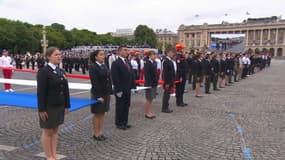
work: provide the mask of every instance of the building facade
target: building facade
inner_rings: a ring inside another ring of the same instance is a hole
[[[175,44],[178,43],[178,35],[175,33],[166,29],[156,29],[156,36],[158,41],[164,43],[169,44],[173,46],[177,45]]]
[[[188,49],[191,48],[202,50],[209,49],[211,44],[211,34],[245,34],[245,46],[244,51],[249,51],[253,52],[257,51],[264,52],[270,52],[273,56],[284,57],[285,55],[285,20],[275,17],[269,17],[267,18],[256,18],[254,19],[250,18],[246,20],[241,23],[230,23],[214,24],[210,25],[206,23],[202,25],[192,25],[186,26],[181,24],[178,29],[178,36],[179,42],[184,44]]]
[[[112,36],[117,37],[124,37],[128,39],[129,40],[131,40],[135,38],[134,35],[134,33],[132,29],[128,28],[124,29],[116,29],[116,32],[114,32],[113,31]]]

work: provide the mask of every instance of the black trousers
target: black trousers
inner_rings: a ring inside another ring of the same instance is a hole
[[[26,63],[26,68],[29,69],[30,63],[28,60]]]
[[[86,74],[86,70],[84,69],[87,68],[83,65],[81,66],[82,74]]]
[[[192,86],[192,90],[195,90],[196,88],[196,84],[197,76],[195,75],[193,75],[193,81]]]
[[[122,93],[122,95],[121,97],[115,96],[116,98],[116,103],[115,118],[115,122],[116,126],[124,126],[128,124],[128,119],[130,103],[131,97],[131,93]]]
[[[32,70],[36,69],[35,68],[35,62],[30,63],[32,64]]]
[[[71,75],[72,71],[73,67],[74,66],[70,65],[68,67],[68,71]]]
[[[219,75],[218,77],[219,74],[218,73],[214,73],[213,78],[213,90],[217,90],[218,89],[217,86]]]
[[[169,109],[169,104],[170,94],[170,90],[172,86],[170,86],[167,90],[165,87],[162,100],[162,111],[170,110]]]
[[[193,75],[192,71],[189,71],[188,82],[188,84],[191,84],[192,83]]]
[[[233,72],[232,68],[230,71],[229,78],[229,83],[232,83]]]
[[[176,95],[176,104],[178,105],[184,103],[183,98],[184,91],[185,89],[186,79],[186,75],[182,77],[182,82],[178,83],[176,83],[176,87],[175,91]]]
[[[211,75],[206,75],[205,80],[205,93],[209,93],[210,89]]]
[[[66,63],[64,63],[64,66],[63,64],[65,72],[68,72],[68,64]]]

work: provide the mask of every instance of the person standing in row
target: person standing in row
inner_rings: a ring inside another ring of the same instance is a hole
[[[205,58],[204,64],[205,76],[205,93],[207,94],[211,94],[210,89],[210,85],[212,78],[213,71],[214,69],[210,60],[211,60],[211,57],[208,53]]]
[[[188,69],[188,65],[186,60],[185,57],[184,53],[182,51],[182,47],[181,49],[176,47],[176,49],[178,52],[177,56],[176,54],[177,59],[176,60],[177,68],[176,77],[176,81],[179,81],[176,84],[175,92],[176,94],[176,105],[179,107],[183,107],[188,105],[188,104],[184,102],[183,97],[185,89],[186,79],[186,77]]]
[[[2,57],[0,57],[0,67],[2,67],[2,69],[3,77],[7,79],[11,79],[12,77],[12,70],[13,66],[12,63],[12,59],[9,55],[9,54],[8,50],[5,50],[5,48],[2,52]],[[13,92],[15,91],[11,88],[11,84],[9,83],[4,83],[5,92]]]
[[[218,54],[214,54],[211,61],[211,64],[213,68],[213,89],[214,91],[218,91],[221,89],[218,89],[217,85],[219,77],[220,67],[219,61],[217,59]]]
[[[201,53],[198,53],[196,56],[196,58],[194,62],[193,63],[193,75],[194,77],[193,82],[192,86],[193,84],[193,89],[197,90],[196,91],[196,93],[195,97],[203,97],[200,94],[200,87],[203,80],[202,81],[203,74],[202,76],[203,72],[203,65],[201,57]]]
[[[225,88],[226,74],[226,64],[225,55],[222,53],[220,53],[220,78],[219,87],[221,88]]]
[[[114,93],[116,100],[115,122],[115,124],[119,130],[120,129],[125,130],[131,128],[131,125],[128,124],[128,120],[129,110],[131,98],[131,89],[136,87],[135,86],[134,75],[132,71],[131,65],[127,59],[128,55],[128,50],[125,46],[120,46],[118,49],[118,53],[119,55],[118,59],[113,62],[112,61],[111,70],[111,75],[114,87]]]
[[[91,113],[93,113],[94,114],[93,119],[93,123],[94,133],[93,137],[94,139],[99,141],[103,141],[107,139],[102,133],[104,121],[105,112],[109,112],[110,100],[110,95],[112,92],[112,88],[110,71],[104,63],[105,59],[105,55],[104,51],[100,50],[96,50],[90,54],[90,62],[91,64],[89,70],[89,74],[91,82],[92,87],[91,88],[91,99],[98,99],[99,102],[91,105]]]
[[[174,111],[169,109],[169,102],[171,89],[174,85],[175,77],[176,72],[174,63],[176,62],[171,59],[173,59],[175,54],[173,50],[168,50],[167,53],[167,55],[164,61],[163,62],[163,77],[164,85],[163,83],[164,90],[162,102],[162,112],[167,113],[171,113]]]
[[[146,62],[145,63],[144,68],[145,86],[147,87],[151,87],[148,89],[146,89],[145,96],[146,94],[145,112],[145,118],[152,119],[156,118],[155,117],[153,114],[152,102],[153,100],[156,96],[157,87],[158,83],[157,64],[156,59],[156,53],[153,51],[149,51],[147,54]]]
[[[70,107],[70,97],[69,93],[68,82],[64,74],[63,70],[59,68],[59,66],[61,59],[61,54],[58,48],[54,47],[49,47],[46,52],[46,56],[48,60],[48,65],[47,65],[40,69],[37,75],[37,90],[38,108],[40,120],[40,127],[43,129],[41,139],[43,147],[47,160],[56,160],[57,158],[56,154],[57,150],[58,134],[58,126],[64,123],[64,115],[68,114],[68,110]]]

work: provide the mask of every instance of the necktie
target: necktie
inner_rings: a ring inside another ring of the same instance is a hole
[[[57,72],[58,76],[61,76],[61,71],[59,67],[56,67],[55,71]]]
[[[128,62],[126,58],[125,60],[125,64],[128,70],[129,71],[130,71],[130,67]]]

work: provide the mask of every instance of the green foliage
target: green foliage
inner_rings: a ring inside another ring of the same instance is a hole
[[[162,41],[158,41],[157,43],[157,47],[160,53],[161,52],[162,54],[163,50],[163,42]],[[165,51],[170,50],[168,49],[173,49],[174,47],[174,46],[168,43],[165,43]]]
[[[41,51],[41,45],[40,41],[42,38],[42,31],[43,25],[38,24],[34,25],[25,22],[8,20],[4,18],[0,18],[0,49],[9,49],[13,53],[24,53],[28,51],[33,52]],[[49,46],[56,46],[62,49],[66,49],[71,48],[75,46],[82,45],[111,45],[132,44],[136,44],[136,42],[132,40],[131,41],[126,38],[122,37],[113,37],[110,33],[97,35],[97,33],[84,29],[80,30],[75,28],[71,30],[67,30],[64,25],[58,23],[54,23],[49,26],[46,26],[47,36]],[[151,42],[150,44],[156,44],[151,40],[147,39],[147,43]]]
[[[49,46],[56,46],[62,49],[68,49],[80,45],[119,45],[123,44],[136,45],[148,45],[152,47],[159,47],[161,50],[161,45],[157,41],[155,32],[152,29],[145,25],[140,25],[136,27],[135,34],[135,40],[129,40],[124,37],[113,37],[110,33],[104,34],[98,34],[95,32],[90,31],[86,29],[82,29],[80,30],[75,28],[70,30],[67,30],[64,25],[58,23],[54,23],[49,26],[46,26],[47,37]],[[4,18],[0,18],[0,48],[3,49],[3,48],[8,49],[14,53],[24,53],[28,51],[32,52],[36,52],[41,51],[41,45],[42,33],[43,25],[39,24],[33,25],[25,22],[8,20]],[[166,43],[166,48],[173,47]]]
[[[134,33],[135,37],[135,40],[138,45],[148,45],[152,47],[156,47],[157,45],[157,41],[155,32],[150,28],[148,26],[144,25],[140,25],[138,26],[137,26]]]

